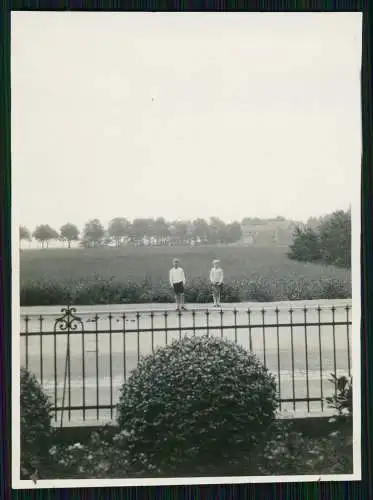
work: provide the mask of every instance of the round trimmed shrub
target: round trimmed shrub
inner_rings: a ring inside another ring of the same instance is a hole
[[[20,381],[20,420],[21,442],[21,476],[28,476],[36,469],[40,468],[48,460],[53,430],[51,425],[52,411],[51,402],[36,379],[35,376],[23,368],[21,368]]]
[[[184,476],[229,474],[238,469],[241,462],[248,463],[248,457],[255,455],[255,448],[274,419],[277,406],[275,379],[255,356],[238,345],[223,339],[203,336],[184,338],[158,350],[153,354],[142,358],[138,365],[122,388],[118,408],[118,426],[128,436],[126,444],[132,460],[132,465],[140,470],[148,469],[149,473]]]

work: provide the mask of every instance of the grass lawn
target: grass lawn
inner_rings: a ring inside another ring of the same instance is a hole
[[[20,275],[21,287],[35,281],[48,282],[55,282],[82,279],[92,280],[97,274],[103,279],[113,278],[117,281],[132,281],[140,284],[146,277],[154,283],[168,279],[168,273],[174,257],[179,257],[187,278],[207,278],[213,259],[219,258],[224,271],[226,282],[245,279],[255,280],[260,279],[277,281],[305,279],[315,281],[324,278],[337,279],[344,282],[350,282],[351,276],[350,271],[333,267],[292,261],[286,257],[287,248],[274,247],[270,248],[227,246],[205,246],[203,247],[147,247],[141,248],[125,247],[118,249],[111,248],[97,249],[61,249],[27,250],[22,251],[20,257]]]

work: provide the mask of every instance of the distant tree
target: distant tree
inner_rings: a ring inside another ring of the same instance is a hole
[[[59,239],[59,235],[57,231],[50,226],[46,224],[42,225],[40,225],[36,227],[32,235],[35,240],[39,241],[39,243],[41,243],[42,248],[48,247],[49,245],[49,241],[53,240],[54,239]]]
[[[105,231],[103,226],[98,219],[93,219],[86,223],[83,232],[83,242],[84,246],[91,246],[96,247],[101,245],[105,235]]]
[[[131,224],[126,218],[120,217],[116,217],[109,222],[108,232],[108,236],[115,241],[116,247],[120,247],[123,242],[124,238],[129,236]]]
[[[316,231],[310,227],[303,228],[298,226],[295,229],[293,237],[293,242],[290,246],[287,255],[290,259],[299,261],[308,262],[316,262],[321,260],[320,240],[317,231]]]
[[[115,240],[109,233],[109,231],[105,231],[104,237],[103,238],[101,242],[101,245],[105,247],[109,247],[112,246],[112,243],[115,242],[115,246],[117,246],[117,242]]]
[[[150,228],[149,219],[145,218],[137,218],[133,220],[130,230],[130,236],[132,241],[138,246],[143,244],[145,237],[149,237]]]
[[[295,260],[314,262],[319,261],[329,265],[335,265],[340,267],[351,268],[351,214],[350,210],[346,212],[342,211],[337,211],[322,218],[310,220],[311,224],[303,228],[297,227],[294,233],[293,241],[289,248],[288,257]]]
[[[157,241],[157,237],[156,233],[157,233],[156,227],[156,223],[154,218],[147,218],[147,227],[144,236],[148,241],[147,243],[149,244],[153,244]]]
[[[32,239],[30,231],[24,226],[21,225],[19,229],[19,235],[20,241],[29,241],[29,243]]]
[[[157,241],[157,244],[164,244],[167,242],[168,238],[170,235],[170,230],[169,223],[167,223],[163,217],[160,217],[155,220],[153,225],[154,235]]]
[[[191,220],[186,220],[185,222],[187,226],[186,233],[186,241],[185,241],[187,244],[191,244],[194,238],[193,237],[193,224]]]
[[[243,235],[242,230],[241,224],[239,222],[235,221],[226,225],[226,241],[229,243],[235,243],[241,240]]]
[[[145,244],[146,240],[148,240],[148,243],[153,243],[154,239],[157,239],[157,225],[156,221],[152,218],[136,218],[132,222],[130,230],[130,238],[137,246]]]
[[[266,221],[267,220],[256,217],[246,217],[242,219],[241,224],[242,225],[247,225],[251,226],[256,225],[261,225],[266,222]]]
[[[190,234],[190,223],[189,221],[181,220],[177,220],[172,223],[173,229],[173,234],[175,241],[179,244],[183,245],[188,243],[189,242]]]
[[[68,248],[71,248],[71,243],[74,241],[78,241],[79,239],[79,230],[76,225],[75,225],[71,223],[65,223],[60,229],[60,239],[68,243]]]
[[[210,218],[209,227],[209,242],[213,244],[220,242],[225,242],[226,240],[226,224],[220,218],[216,217],[212,217]]]
[[[173,222],[171,222],[169,227],[170,235],[169,241],[171,245],[172,244],[178,243],[178,239],[177,232],[174,220]]]
[[[313,229],[314,230],[318,230],[321,224],[322,220],[322,218],[318,217],[310,217],[307,221],[306,226]]]
[[[320,247],[322,260],[327,264],[332,264],[340,267],[351,268],[351,210],[345,211],[337,211],[331,214],[331,216],[325,219],[320,226],[319,231]]]
[[[209,225],[207,221],[205,219],[201,218],[196,218],[192,223],[192,234],[194,239],[203,243],[207,243],[209,241],[210,231]]]

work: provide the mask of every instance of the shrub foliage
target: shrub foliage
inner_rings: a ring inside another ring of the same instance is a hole
[[[323,220],[317,227],[296,228],[293,238],[293,242],[289,249],[288,256],[290,259],[307,262],[322,262],[328,265],[333,265],[345,268],[351,268],[351,212],[337,211]]]
[[[344,429],[345,432],[338,431],[330,432],[328,436],[311,438],[297,431],[285,421],[277,420],[268,430],[268,438],[258,447],[256,468],[256,475],[267,475],[310,474],[314,475],[325,474],[344,474],[353,473],[352,429]]]
[[[48,451],[50,447],[53,434],[51,423],[52,412],[51,411],[51,403],[33,374],[21,367],[20,386],[20,419],[21,441],[21,474],[27,477],[37,469],[43,466],[48,458]]]
[[[209,476],[220,475],[340,474],[352,472],[352,379],[332,376],[337,385],[337,394],[328,400],[328,405],[337,411],[337,418],[330,419],[333,430],[323,437],[312,437],[297,431],[285,421],[272,419],[275,407],[272,378],[255,358],[240,351],[232,352],[232,344],[206,338],[186,339],[173,345],[172,353],[159,352],[143,361],[142,370],[153,369],[153,380],[140,373],[123,389],[119,410],[118,426],[108,426],[92,433],[89,439],[81,442],[61,443],[51,427],[50,403],[34,376],[22,368],[21,375],[21,479],[29,479],[36,470],[42,479],[82,478],[159,477],[172,474]],[[171,363],[161,372],[158,367],[167,361]],[[222,366],[225,370],[226,377],[219,376]],[[243,370],[253,374],[251,379],[247,372],[242,382]],[[161,399],[164,394],[168,396],[163,406]],[[263,390],[262,382],[268,390]],[[238,376],[240,384],[236,386]]]
[[[98,276],[93,279],[87,280],[52,281],[48,282],[32,282],[23,286],[20,293],[21,306],[52,305],[61,305],[69,302],[78,305],[113,304],[130,303],[166,303],[173,302],[174,298],[168,282],[154,282],[148,280],[138,283],[132,281],[120,282],[114,279],[106,279]],[[275,281],[262,277],[255,276],[251,279],[232,280],[223,285],[222,302],[231,303],[247,301],[258,302],[289,300],[345,299],[351,297],[351,281],[326,277],[315,280],[300,276]],[[207,280],[198,278],[187,281],[185,292],[187,303],[208,303],[212,301],[211,289]]]
[[[293,239],[288,256],[290,259],[297,260],[303,262],[317,262],[321,261],[322,256],[321,252],[319,234],[315,229],[309,227],[303,228],[297,227],[294,232]]]
[[[352,428],[345,428],[320,436],[309,436],[297,431],[285,420],[276,420],[269,428],[264,438],[257,446],[254,457],[244,455],[237,460],[235,470],[230,466],[219,471],[221,476],[231,471],[239,475],[245,474],[254,476],[267,475],[322,474],[345,474],[353,472],[352,434]],[[104,428],[98,432],[94,431],[87,441],[68,444],[56,444],[50,448],[50,466],[43,477],[84,479],[85,478],[108,478],[163,477],[151,464],[133,462],[127,446],[128,437],[125,432],[112,427],[110,433]],[[200,470],[200,475],[205,475],[209,473],[216,473],[206,461],[206,472]]]
[[[225,340],[208,337],[187,337],[158,350],[154,354],[143,358],[122,389],[118,409],[118,427],[127,434],[127,446],[133,462],[147,466],[149,470],[158,473],[186,475],[202,473],[213,475],[219,470],[228,472],[242,454],[250,455],[275,416],[277,406],[275,381],[273,377],[255,356],[237,345]]]
[[[49,449],[50,461],[48,473],[55,478],[65,478],[67,477],[76,479],[89,478],[116,478],[136,476],[141,476],[141,471],[134,471],[131,467],[131,463],[128,451],[125,446],[126,438],[119,432],[112,433],[108,428],[103,427],[90,434],[88,442],[60,443],[56,443]]]
[[[353,413],[353,390],[352,377],[348,377],[344,376],[337,377],[335,374],[331,374],[330,382],[335,384],[336,388],[335,394],[327,399],[328,406],[336,411],[339,418],[342,419],[351,420]]]

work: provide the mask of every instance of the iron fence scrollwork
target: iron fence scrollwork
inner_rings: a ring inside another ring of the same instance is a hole
[[[69,421],[71,418],[71,349],[70,343],[71,339],[71,333],[81,332],[82,350],[82,374],[83,420],[85,417],[85,401],[86,397],[85,390],[85,345],[84,324],[81,318],[75,313],[77,312],[76,308],[69,305],[61,309],[62,315],[57,318],[54,323],[54,392],[55,406],[57,409],[57,389],[58,385],[57,376],[57,336],[59,332],[67,334],[66,348],[64,369],[62,401],[61,410],[60,425],[62,428],[65,408],[66,390],[68,394],[68,408]],[[54,416],[57,420],[57,411]]]

